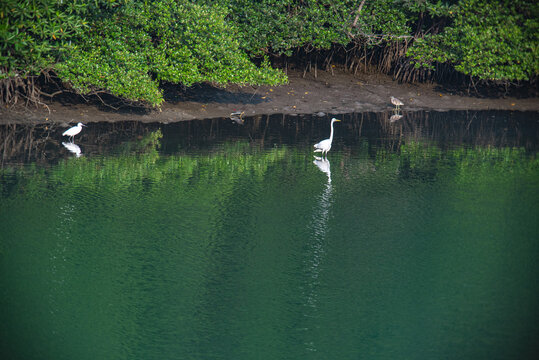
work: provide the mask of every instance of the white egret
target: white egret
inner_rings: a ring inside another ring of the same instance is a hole
[[[404,105],[402,101],[392,96],[391,97],[391,103],[396,106],[396,110],[398,110],[401,108],[399,107]]]
[[[322,156],[326,155],[327,157],[327,152],[331,149],[334,131],[334,130],[333,126],[334,122],[340,122],[341,120],[334,118],[331,121],[331,123],[330,128],[331,126],[330,138],[322,141],[314,145],[315,150],[313,151],[315,152],[319,152],[323,153],[321,154]]]
[[[83,126],[87,126],[79,122],[77,125],[77,126],[72,127],[65,131],[62,135],[65,136],[70,136],[72,143],[74,139],[74,136],[80,133],[82,129]]]

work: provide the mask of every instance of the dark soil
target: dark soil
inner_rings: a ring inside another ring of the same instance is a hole
[[[38,107],[25,107],[20,105],[0,110],[0,124],[27,123],[44,123],[49,122],[70,124],[79,122],[116,121],[135,120],[143,122],[159,122],[163,123],[206,118],[228,117],[234,111],[244,111],[246,116],[280,113],[289,114],[312,114],[316,113],[335,114],[358,112],[378,112],[391,111],[390,96],[395,96],[404,102],[403,113],[422,110],[504,110],[539,111],[539,98],[535,96],[503,97],[494,97],[488,98],[470,95],[459,95],[448,88],[443,89],[433,84],[401,84],[384,75],[361,75],[357,76],[335,70],[331,72],[319,71],[316,78],[313,73],[307,73],[304,78],[302,72],[288,72],[289,84],[277,87],[245,87],[231,86],[224,89],[201,85],[186,89],[174,86],[165,87],[164,93],[166,102],[160,110],[149,110],[133,107],[125,107],[115,110],[96,101],[88,103],[82,101],[77,97],[61,97]]]

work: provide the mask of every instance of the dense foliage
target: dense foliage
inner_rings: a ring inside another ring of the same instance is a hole
[[[416,60],[417,66],[431,67],[434,62],[453,64],[456,70],[479,79],[496,80],[529,80],[539,74],[539,2],[523,0],[513,1],[500,0],[496,1],[488,0],[461,0],[451,13],[452,25],[445,28],[443,32],[426,36],[415,43],[408,53],[412,57]]]
[[[141,99],[149,102],[153,105],[159,105],[162,101],[162,95],[158,87],[160,81],[168,81],[189,86],[194,83],[209,82],[214,84],[225,85],[230,82],[238,84],[279,84],[285,82],[285,76],[280,71],[272,69],[266,61],[260,68],[251,62],[246,53],[241,50],[233,28],[225,20],[225,13],[222,8],[179,2],[171,0],[140,2],[129,2],[111,11],[109,16],[96,23],[86,34],[85,41],[68,54],[71,55],[56,66],[60,76],[69,81],[81,91],[87,92],[93,88],[109,89],[113,94],[130,99]]]
[[[395,64],[413,62],[416,68],[436,69],[436,64],[447,64],[457,71],[478,80],[534,80],[539,72],[539,4],[530,0],[418,0],[414,1],[394,0],[265,0],[261,1],[233,0],[146,0],[4,0],[0,5],[0,101],[5,103],[18,93],[31,90],[16,87],[40,74],[56,74],[66,87],[83,94],[107,93],[129,100],[158,107],[163,101],[160,83],[169,82],[186,86],[202,82],[223,86],[230,84],[283,84],[286,80],[284,73],[269,66],[268,56],[303,56],[308,53],[332,49],[361,49],[363,58],[367,58],[367,52],[390,49],[383,57],[368,57],[373,61],[386,63],[382,71],[395,71]]]
[[[303,47],[312,50],[328,49],[336,44],[346,46],[355,41],[368,44],[370,46],[394,39],[410,36],[418,22],[422,12],[440,12],[446,5],[430,1],[406,1],[384,0],[358,2],[350,0],[265,0],[261,2],[242,0],[204,0],[208,3],[221,5],[230,9],[229,19],[239,27],[242,46],[251,53],[271,53],[291,55],[295,49]]]
[[[51,67],[58,58],[70,47],[71,39],[89,27],[85,18],[89,8],[84,2],[47,0],[3,0],[0,4],[0,79],[16,76],[23,76],[39,74],[43,69]]]
[[[219,85],[231,83],[242,84],[280,84],[286,81],[285,75],[280,71],[271,68],[265,59],[259,67],[253,63],[245,52],[240,49],[235,27],[225,20],[226,10],[217,6],[202,6],[185,1],[159,0],[141,2],[132,0],[93,0],[67,1],[68,5],[59,0],[10,0],[2,4],[0,36],[3,40],[0,56],[0,79],[34,76],[42,71],[54,70],[61,79],[83,94],[106,92],[129,100],[140,101],[156,106],[164,101],[158,85],[162,80],[187,85],[200,82],[208,82]]]

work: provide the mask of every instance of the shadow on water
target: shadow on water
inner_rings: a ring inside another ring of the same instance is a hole
[[[120,144],[140,139],[146,134],[158,129],[162,130],[161,152],[171,154],[180,151],[203,149],[211,150],[213,146],[230,139],[247,139],[252,146],[273,147],[288,144],[307,147],[328,136],[330,115],[320,117],[315,115],[291,116],[278,114],[244,118],[243,126],[227,118],[187,121],[164,125],[157,123],[145,124],[135,121],[112,123],[91,123],[76,137],[75,142],[79,149],[69,146],[61,145],[68,140],[60,135],[66,129],[56,124],[25,125],[16,124],[0,126],[0,166],[29,163],[47,164],[54,163],[70,154],[105,155],[116,150]],[[441,148],[462,146],[522,147],[527,151],[535,152],[539,143],[539,128],[537,124],[537,113],[488,111],[473,112],[451,111],[447,112],[417,112],[397,114],[389,113],[356,113],[336,116],[344,121],[337,126],[333,152],[340,147],[345,155],[361,140],[367,139],[371,153],[380,147],[393,152],[398,150],[405,141],[418,140],[437,142]]]

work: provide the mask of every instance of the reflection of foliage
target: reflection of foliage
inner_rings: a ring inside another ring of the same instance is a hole
[[[457,184],[476,182],[487,184],[494,182],[503,182],[523,177],[539,180],[539,160],[536,155],[528,152],[523,148],[511,147],[471,146],[458,146],[448,149],[444,149],[431,142],[425,141],[407,140],[394,152],[382,147],[376,149],[374,153],[366,145],[360,148],[360,154],[355,155],[353,159],[343,159],[347,164],[347,174],[359,174],[362,182],[368,182],[372,181],[371,185],[378,186],[382,182],[387,186],[388,182],[400,180],[425,182],[440,181]]]
[[[13,239],[10,244],[18,241],[17,234],[24,236],[21,247],[9,246],[0,250],[17,260],[9,264],[15,269],[38,257],[43,269],[61,262],[59,274],[69,279],[63,287],[51,288],[50,293],[57,298],[63,313],[72,314],[85,296],[100,298],[88,305],[102,323],[107,335],[121,334],[123,338],[140,337],[136,325],[153,316],[151,310],[134,319],[132,309],[155,309],[155,299],[170,299],[172,294],[181,294],[181,307],[186,315],[197,314],[191,303],[200,304],[199,295],[210,299],[208,284],[226,283],[227,291],[243,284],[257,284],[257,279],[278,267],[297,272],[296,259],[286,258],[291,250],[301,254],[308,253],[305,230],[326,178],[312,163],[311,147],[269,148],[254,146],[246,141],[221,143],[210,150],[198,151],[198,155],[184,154],[162,155],[159,151],[161,132],[155,131],[107,156],[70,158],[48,168],[39,167],[33,164],[23,168],[0,169],[0,217],[6,239]],[[393,256],[407,255],[425,248],[415,239],[421,237],[437,239],[431,249],[436,257],[447,252],[454,233],[432,234],[441,227],[423,228],[424,224],[433,225],[432,217],[441,217],[442,228],[455,226],[460,231],[473,230],[475,224],[463,226],[454,215],[464,209],[467,215],[479,214],[485,209],[474,202],[478,196],[496,194],[492,189],[510,190],[515,179],[537,179],[539,164],[536,158],[517,148],[461,147],[445,150],[430,142],[408,141],[393,153],[382,147],[373,151],[365,140],[360,148],[360,156],[349,157],[339,151],[331,155],[335,193],[330,224],[337,219],[356,230],[361,223],[361,230],[351,235],[334,226],[331,236],[397,245],[387,239],[398,239],[410,253],[404,253],[401,246],[391,246]],[[413,206],[429,205],[420,195],[431,190],[428,199],[440,200],[432,194],[442,189],[444,204],[433,214],[428,206],[422,211],[407,211]],[[43,244],[48,251],[49,243],[63,249],[55,264],[31,247]],[[263,288],[268,294],[283,282],[281,277],[268,276],[269,281]],[[410,180],[425,181],[424,173],[438,182],[436,188],[424,183],[410,189]],[[485,256],[484,246],[463,247],[475,256]],[[463,187],[471,192],[465,201],[452,201]],[[51,277],[57,283],[57,274],[44,271],[40,281]],[[16,278],[36,280],[33,271]],[[350,208],[345,205],[359,200],[362,206]],[[248,285],[247,291],[259,293],[261,288]],[[165,292],[150,296],[149,290],[157,289]],[[426,223],[416,217],[422,214],[430,219]],[[115,322],[117,314],[121,314],[123,323]],[[494,205],[505,204],[498,197]],[[189,281],[178,281],[182,275]],[[46,242],[40,237],[42,228]]]
[[[199,187],[200,192],[225,193],[233,188],[236,182],[246,174],[263,178],[269,167],[277,163],[285,167],[302,162],[305,149],[289,149],[284,147],[267,150],[245,142],[229,142],[197,155],[180,154],[164,156],[158,151],[162,134],[159,130],[148,134],[139,140],[124,144],[113,156],[71,158],[45,169],[34,164],[23,168],[5,168],[0,171],[0,193],[8,197],[20,192],[31,198],[39,198],[54,192],[74,195],[81,187],[97,193],[105,191],[117,192],[128,191],[143,193],[159,186],[167,187],[168,191],[179,196],[186,191],[185,184]],[[432,143],[417,141],[407,141],[394,153],[382,147],[369,154],[369,146],[365,141],[360,151],[365,154],[352,162],[345,156],[341,161],[348,162],[346,173],[358,171],[364,174],[370,173],[373,181],[379,182],[381,176],[390,181],[400,179],[416,179],[420,181],[438,181],[464,183],[480,179],[486,183],[520,176],[532,176],[539,172],[539,160],[521,148],[469,147],[460,147],[444,150]],[[370,181],[364,177],[362,181]],[[376,173],[371,173],[374,168]]]
[[[512,174],[534,174],[539,170],[539,160],[534,156],[527,156],[525,150],[521,148],[509,148],[477,147],[473,148],[461,147],[444,151],[435,145],[413,141],[401,146],[399,157],[399,170],[404,176],[437,179],[448,177],[455,177],[461,181],[468,181],[472,177],[476,179],[480,177],[487,181],[493,177],[498,178]]]
[[[113,190],[128,189],[132,190],[138,186],[157,185],[168,180],[177,181],[177,186],[190,181],[203,183],[208,182],[219,187],[232,182],[246,172],[251,172],[261,177],[271,164],[283,158],[287,152],[286,148],[274,149],[270,151],[259,151],[248,144],[239,142],[223,144],[219,152],[195,156],[185,155],[161,156],[158,151],[162,134],[160,129],[147,135],[138,141],[126,144],[125,149],[116,156],[69,159],[50,169],[39,168],[34,165],[20,169],[3,169],[1,173],[2,177],[6,175],[17,179],[20,190],[30,197],[39,197],[47,191],[77,191],[77,187],[108,189]],[[3,181],[0,186],[6,186]]]
[[[125,148],[123,151],[124,154],[137,153],[153,153],[157,155],[159,149],[161,145],[160,141],[162,140],[163,135],[160,129],[150,133],[143,137],[138,141],[125,143]]]

